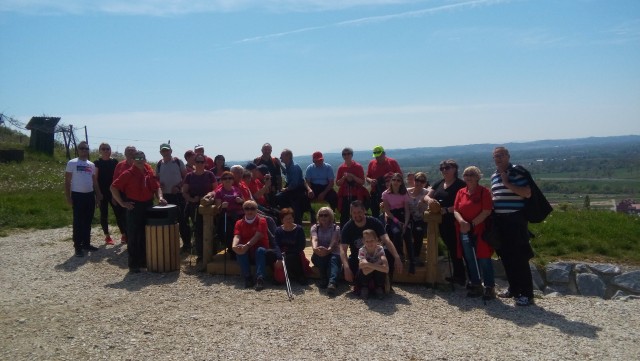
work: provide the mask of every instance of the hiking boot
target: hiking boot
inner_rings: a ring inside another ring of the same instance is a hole
[[[484,301],[495,299],[496,297],[495,288],[493,287],[485,287],[484,289],[484,293],[482,297]]]
[[[253,278],[250,276],[246,277],[245,278],[244,287],[246,288],[250,288],[254,285]]]
[[[90,251],[95,251],[99,250],[98,248],[89,244],[90,245],[86,245],[82,247],[84,248],[82,249]]]
[[[514,298],[515,296],[511,293],[509,289],[506,289],[497,294],[498,297],[501,298]]]
[[[122,234],[124,235],[121,235],[121,241],[120,239],[121,244],[127,244],[128,240],[126,235]]]
[[[264,281],[262,277],[258,277],[256,281],[255,288],[256,291],[260,291],[264,289]]]
[[[75,252],[75,256],[78,257],[84,257],[84,253],[82,249],[76,249]]]
[[[113,240],[110,236],[111,235],[106,235],[105,238],[105,244],[108,245],[114,245],[114,241]]]
[[[334,296],[336,294],[337,288],[335,284],[333,283],[329,283],[329,285],[327,287],[327,294],[330,296]]]
[[[518,297],[517,297],[515,302],[516,306],[529,306],[534,304],[533,298],[531,297],[524,296],[520,296]]]
[[[467,297],[472,298],[483,296],[484,290],[482,286],[480,285],[473,285],[467,294]]]

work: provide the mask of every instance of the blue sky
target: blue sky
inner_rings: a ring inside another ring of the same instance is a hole
[[[140,147],[152,161],[159,158],[158,145],[170,139],[177,155],[201,142],[209,155],[224,154],[227,159],[244,160],[258,155],[263,142],[270,142],[278,154],[284,147],[292,149],[295,155],[307,155],[316,150],[331,152],[348,145],[360,151],[381,143],[386,149],[635,134],[640,134],[640,0],[529,0],[502,1],[410,0],[170,0],[0,0],[0,112],[26,123],[34,115],[61,116],[61,123],[88,127],[91,146],[107,140],[119,152],[129,143]]]

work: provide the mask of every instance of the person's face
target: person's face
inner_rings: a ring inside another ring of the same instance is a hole
[[[129,147],[125,149],[125,157],[128,159],[133,159],[133,158],[137,151],[135,147]]]
[[[77,148],[78,152],[80,158],[87,158],[89,154],[89,149],[90,151],[88,144],[84,143],[80,143]]]
[[[287,153],[281,153],[280,160],[281,158],[281,161],[288,164],[290,162],[291,156]]]
[[[319,167],[322,166],[324,162],[322,161],[324,160],[314,160],[313,162],[315,165]]]
[[[420,188],[425,186],[426,184],[426,179],[421,177],[419,177],[414,179],[415,187],[416,187]]]
[[[195,156],[195,164],[197,168],[204,168],[205,162],[205,161],[204,157],[201,157]]]
[[[234,181],[237,182],[241,181],[243,178],[243,172],[241,171],[234,171],[236,172],[231,172],[233,173]]]
[[[372,235],[368,234],[367,233],[364,237],[364,245],[367,250],[370,251],[370,252],[375,250],[378,244],[378,242],[377,238]]]
[[[204,154],[204,148],[198,148],[193,151],[197,154]]]
[[[343,151],[342,154],[343,159],[346,161],[350,161],[352,159],[353,155],[353,153],[349,151]]]
[[[493,156],[494,162],[496,166],[499,170],[505,170],[508,166],[510,158],[509,154],[504,150],[496,150],[498,151],[494,151]]]
[[[233,185],[234,179],[235,178],[231,175],[224,175],[221,179],[223,183],[223,186],[225,186],[229,188]]]
[[[454,175],[456,170],[457,169],[453,166],[449,164],[445,164],[440,166],[440,171],[443,176],[443,177],[448,178]]]
[[[195,162],[195,155],[191,155],[186,158],[187,163],[192,164],[196,163]]]
[[[111,147],[107,145],[104,145],[99,148],[99,149],[101,156],[102,156],[106,158],[110,157],[111,153]]]
[[[479,178],[475,173],[468,171],[467,171],[463,173],[463,178],[465,182],[465,183],[469,184],[476,185],[478,184]]]
[[[134,161],[134,165],[141,169],[143,168],[146,161],[146,160],[145,156],[140,154],[136,154],[133,159]]]
[[[282,222],[285,224],[293,224],[294,222],[294,218],[292,214],[287,214],[282,218]]]
[[[395,176],[391,178],[391,183],[394,189],[398,189],[402,183],[402,179],[398,177]]]
[[[172,153],[172,150],[168,149],[162,149],[161,151],[160,149],[160,154],[164,157],[170,157]]]
[[[215,162],[218,166],[222,167],[225,163],[225,159],[221,157],[217,157],[219,158],[216,158]]]
[[[366,217],[365,210],[360,207],[351,207],[350,212],[352,220],[357,224],[361,224],[365,223],[366,219]]]
[[[325,211],[323,211],[318,214],[318,221],[323,224],[325,224],[329,223],[331,218],[329,213]]]
[[[270,145],[266,145],[262,147],[261,151],[264,156],[268,156],[270,157],[272,153],[272,147]]]
[[[257,207],[253,204],[247,204],[243,205],[243,210],[247,219],[254,219],[257,213]]]

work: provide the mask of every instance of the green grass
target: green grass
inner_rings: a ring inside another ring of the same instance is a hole
[[[604,262],[613,262],[640,265],[640,217],[621,214],[603,210],[584,210],[580,199],[576,197],[575,206],[557,205],[556,209],[544,223],[530,225],[531,231],[537,235],[532,242],[536,255],[535,262],[542,263],[565,259]],[[23,163],[0,164],[0,236],[6,236],[14,229],[48,229],[69,226],[72,221],[72,211],[65,201],[63,188],[66,159],[62,156],[49,157],[27,152]],[[114,224],[112,212],[110,212],[110,224]],[[93,223],[98,224],[98,210]],[[315,212],[321,204],[313,204]],[[593,202],[600,197],[592,197]],[[303,218],[308,220],[308,212]]]

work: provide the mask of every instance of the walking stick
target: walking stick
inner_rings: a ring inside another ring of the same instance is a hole
[[[454,284],[454,280],[452,263],[452,259],[449,248],[448,247],[444,247],[447,248],[447,252],[449,268],[450,273],[449,282],[451,286],[451,291],[453,292],[455,289]]]
[[[227,242],[228,244],[227,237],[227,212],[225,208],[224,210],[224,244],[225,248],[224,259],[224,277],[226,280],[227,270],[227,259],[228,247]]]
[[[476,255],[475,245],[473,244],[476,242],[470,242],[474,260],[475,265],[478,276],[481,280],[481,275]],[[483,301],[484,305],[486,305],[486,301],[483,297]]]
[[[290,301],[292,301],[294,297],[291,287],[287,269],[285,259],[286,258],[284,253],[282,253],[282,261],[285,278],[286,289],[289,302]]]

